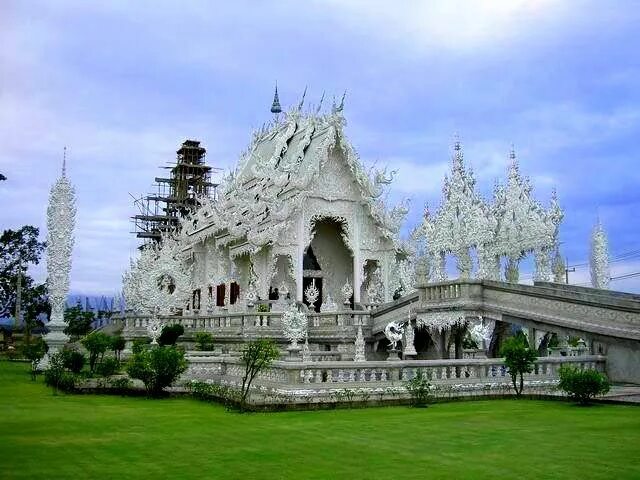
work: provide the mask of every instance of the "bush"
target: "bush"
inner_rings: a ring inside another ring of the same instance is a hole
[[[69,369],[72,373],[76,374],[80,373],[84,365],[86,360],[85,355],[80,352],[65,347],[61,352],[64,368]]]
[[[23,350],[23,354],[30,362],[31,366],[31,370],[30,372],[32,380],[36,379],[38,364],[47,352],[48,347],[45,341],[40,337],[39,338],[31,342],[24,345]]]
[[[605,394],[610,390],[610,385],[606,376],[594,369],[590,369],[580,370],[574,367],[568,366],[564,366],[559,369],[560,381],[558,387],[565,392],[571,397],[583,405],[589,404],[595,396]]]
[[[64,366],[64,362],[62,354],[59,352],[51,356],[49,366],[45,369],[44,374],[45,384],[53,388],[56,395],[58,391],[70,392],[69,391],[74,391],[76,378],[74,374],[66,370]]]
[[[196,349],[200,351],[210,351],[214,349],[214,344],[213,342],[214,338],[212,334],[205,332],[196,332],[195,337]]]
[[[146,349],[148,345],[149,345],[151,341],[149,338],[145,337],[143,338],[135,338],[132,343],[132,353],[135,354],[139,353]]]
[[[120,363],[117,358],[113,357],[107,357],[102,360],[97,366],[96,371],[98,375],[107,377],[115,374],[119,372],[120,368]]]
[[[140,379],[144,384],[149,395],[154,396],[159,396],[163,393],[163,389],[174,383],[177,379],[187,368],[187,363],[184,357],[184,351],[173,346],[161,346],[156,348],[144,349],[137,353],[133,354],[127,366],[127,372],[130,377]]]
[[[98,361],[111,346],[111,337],[101,332],[93,332],[84,338],[81,342],[85,348],[89,351],[89,364],[91,373],[93,373],[98,362]]]
[[[427,378],[423,374],[422,370],[418,370],[415,376],[410,380],[406,382],[405,386],[411,397],[413,407],[425,407],[428,405],[431,394],[431,385]]]
[[[533,370],[537,354],[535,350],[530,349],[525,336],[515,336],[505,341],[500,352],[504,358],[504,362],[507,367],[512,380],[513,387],[518,397],[522,394],[523,388],[523,377],[524,373],[529,373]],[[518,375],[520,380],[518,386],[517,379]]]
[[[267,304],[260,304],[256,307],[256,311],[259,313],[268,313],[269,311],[269,305]]]
[[[180,336],[184,334],[184,327],[178,323],[173,325],[165,325],[162,330],[162,331],[158,340],[159,345],[164,346],[168,346],[175,345],[177,340]]]
[[[132,383],[130,379],[127,376],[117,377],[108,380],[110,388],[114,391],[118,393],[123,394],[132,387]]]

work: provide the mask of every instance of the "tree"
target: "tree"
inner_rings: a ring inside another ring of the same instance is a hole
[[[16,306],[18,277],[20,276],[22,304],[21,310],[29,310],[32,302],[42,299],[44,292],[44,286],[35,286],[32,278],[25,273],[29,264],[35,265],[39,263],[41,255],[45,248],[45,242],[38,241],[39,229],[35,227],[26,225],[17,230],[4,230],[0,237],[0,317],[4,317],[14,313]]]
[[[31,341],[25,344],[23,348],[23,353],[26,358],[30,361],[31,365],[31,376],[32,380],[36,381],[37,367],[39,362],[44,356],[47,351],[48,347],[45,341],[40,337],[38,337],[37,340]]]
[[[174,346],[159,346],[154,348],[144,348],[132,355],[127,366],[127,373],[133,378],[140,379],[144,384],[148,394],[155,397],[162,395],[164,389],[174,383],[178,378],[187,368],[187,362],[184,356],[184,351]]]
[[[242,411],[245,408],[248,395],[251,384],[257,374],[270,366],[274,360],[278,359],[280,355],[280,351],[275,342],[271,339],[258,339],[260,340],[251,341],[243,348],[241,359],[245,367],[241,392],[241,397],[240,406]]]
[[[89,364],[91,373],[94,373],[99,356],[100,360],[104,354],[111,345],[111,337],[101,332],[93,332],[80,341],[89,352]]]
[[[120,361],[121,353],[124,349],[126,345],[126,343],[125,338],[120,335],[118,335],[111,338],[111,349],[114,353],[118,361]]]
[[[582,405],[589,405],[595,396],[604,394],[608,392],[610,388],[608,380],[603,374],[594,369],[588,369],[582,370],[569,366],[562,366],[559,371],[560,381],[557,387],[564,391],[571,397],[576,400]]]
[[[524,374],[533,371],[535,361],[537,357],[537,352],[529,347],[526,339],[522,334],[508,339],[504,343],[500,353],[504,358],[504,362],[507,367],[512,380],[513,387],[518,397],[522,394],[524,384],[523,377]],[[519,386],[516,380],[519,375]]]
[[[64,329],[64,333],[74,338],[79,338],[88,334],[91,330],[91,324],[94,319],[94,313],[91,311],[85,311],[79,302],[76,306],[65,309],[64,319],[68,326]]]

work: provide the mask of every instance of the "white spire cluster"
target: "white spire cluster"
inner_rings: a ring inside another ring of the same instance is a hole
[[[511,150],[506,185],[497,184],[494,190],[493,202],[489,205],[475,191],[475,180],[472,170],[466,166],[460,142],[456,140],[450,174],[444,178],[442,203],[433,218],[426,209],[422,225],[417,228],[413,236],[414,242],[423,243],[424,258],[418,259],[422,273],[431,281],[446,281],[445,260],[447,253],[456,258],[460,278],[471,278],[473,267],[472,253],[475,249],[477,261],[476,278],[500,280],[501,257],[506,259],[505,279],[517,283],[519,261],[529,253],[534,253],[536,266],[535,279],[539,281],[548,281],[551,276],[551,254],[557,245],[558,228],[563,216],[554,191],[549,209],[545,209],[532,197],[530,181],[521,175],[515,152]]]

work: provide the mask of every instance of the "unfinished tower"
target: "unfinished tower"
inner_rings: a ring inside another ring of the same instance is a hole
[[[215,189],[218,185],[211,182],[211,167],[205,164],[206,149],[200,145],[200,141],[190,140],[185,140],[177,152],[177,158],[176,163],[162,168],[169,169],[169,177],[155,177],[156,193],[145,196],[135,201],[140,213],[132,217],[134,222],[136,236],[143,239],[160,240],[162,233],[172,229],[177,228],[180,216],[185,215],[194,210],[197,204],[197,197],[215,195]]]

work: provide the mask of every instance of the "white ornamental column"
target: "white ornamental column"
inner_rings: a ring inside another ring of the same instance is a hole
[[[50,320],[47,325],[49,332],[43,337],[49,347],[48,352],[39,364],[39,369],[47,368],[51,356],[57,352],[65,345],[69,338],[64,332],[66,325],[64,321],[64,311],[69,290],[69,277],[71,266],[71,259],[74,240],[73,232],[76,212],[75,201],[75,190],[66,177],[66,149],[60,178],[53,185],[50,193],[47,214],[47,227],[48,231],[47,240],[47,288],[51,310]]]

